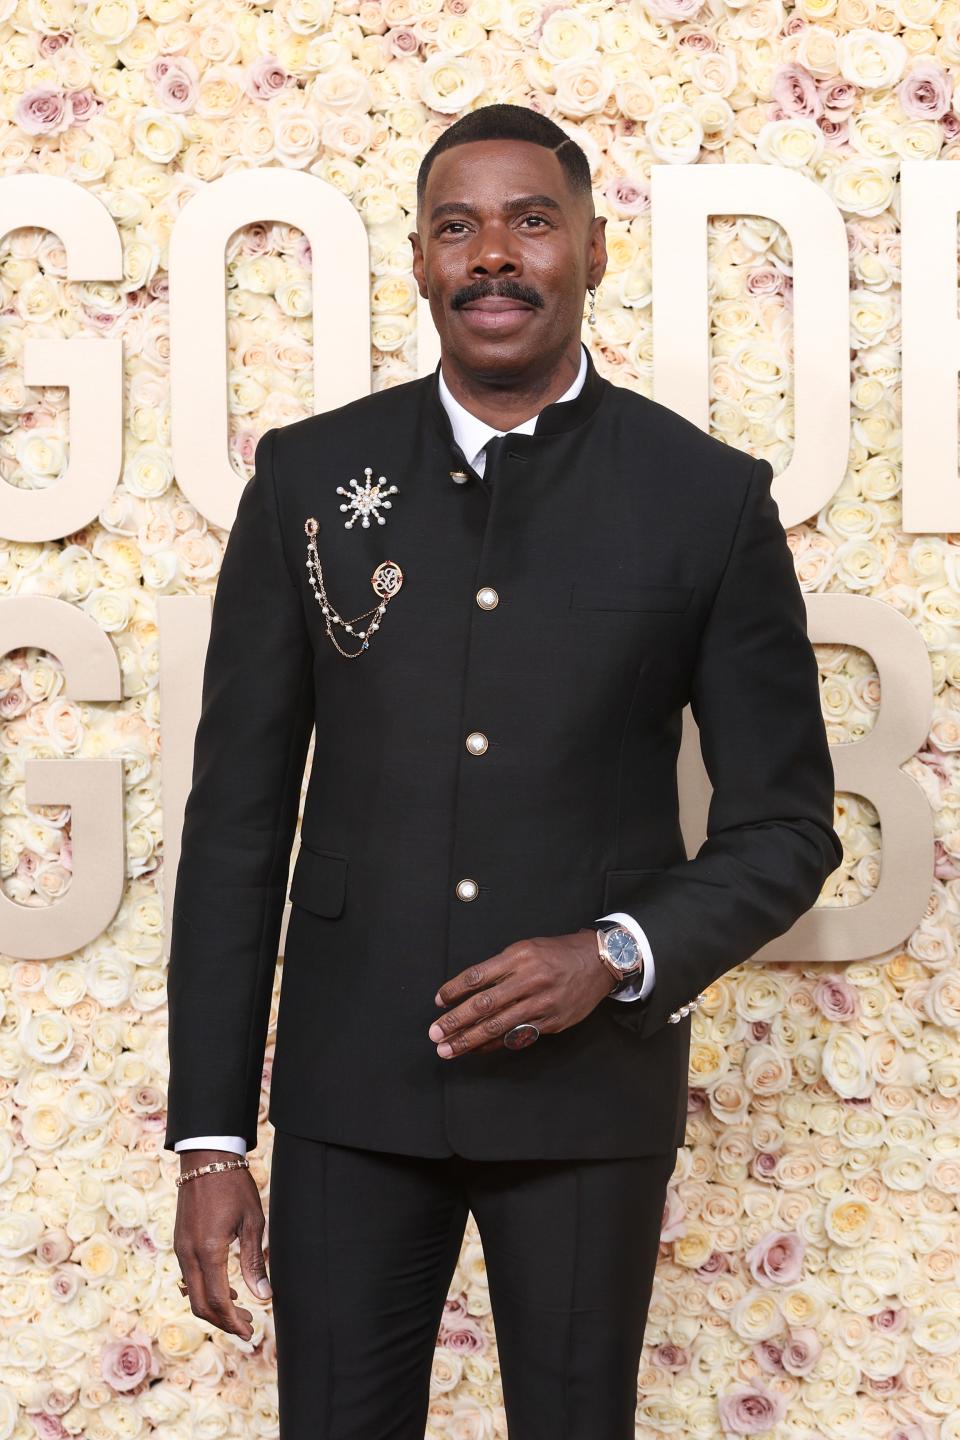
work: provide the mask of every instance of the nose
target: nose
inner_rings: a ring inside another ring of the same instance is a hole
[[[475,277],[502,274],[519,274],[521,267],[519,253],[509,226],[499,222],[486,223],[478,229],[474,246],[469,259],[470,274]]]

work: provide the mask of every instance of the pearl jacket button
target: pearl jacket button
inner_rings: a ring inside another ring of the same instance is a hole
[[[486,735],[481,732],[472,732],[467,736],[466,743],[466,747],[470,753],[478,756],[483,754],[488,749],[488,740]]]
[[[479,888],[475,880],[468,878],[464,878],[459,881],[456,887],[456,894],[461,900],[470,901],[476,898]]]
[[[477,592],[476,599],[478,604],[482,609],[491,610],[498,604],[499,600],[498,592],[493,587],[483,587]]]

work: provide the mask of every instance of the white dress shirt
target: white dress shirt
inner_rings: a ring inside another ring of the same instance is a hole
[[[441,366],[439,377],[439,396],[450,418],[454,437],[473,469],[483,476],[486,458],[485,446],[492,437],[509,433],[533,434],[539,412],[508,431],[499,430],[480,419],[458,402],[447,387]],[[627,1002],[645,997],[653,987],[655,975],[653,954],[647,937],[637,921],[630,915],[623,912],[613,912],[597,918],[616,920],[635,936],[644,960],[643,979],[638,987],[635,980],[611,998]],[[174,1143],[175,1151],[196,1148],[226,1150],[243,1155],[247,1151],[244,1137],[228,1135],[209,1135],[185,1138]],[[581,342],[581,357],[578,375],[555,404],[573,399],[579,392],[586,378],[587,368],[586,351]]]

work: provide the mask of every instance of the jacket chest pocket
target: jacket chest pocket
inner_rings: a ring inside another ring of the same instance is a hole
[[[688,609],[694,592],[694,586],[669,582],[642,582],[599,576],[576,579],[571,586],[569,606],[572,611],[609,611],[681,613]]]
[[[344,906],[348,858],[340,853],[316,848],[302,841],[295,864],[288,893],[290,902],[328,919],[340,916]]]

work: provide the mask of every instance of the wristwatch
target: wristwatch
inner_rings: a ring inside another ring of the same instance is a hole
[[[599,921],[595,926],[600,960],[619,984],[625,980],[643,976],[644,962],[637,940],[631,931],[615,920]]]

